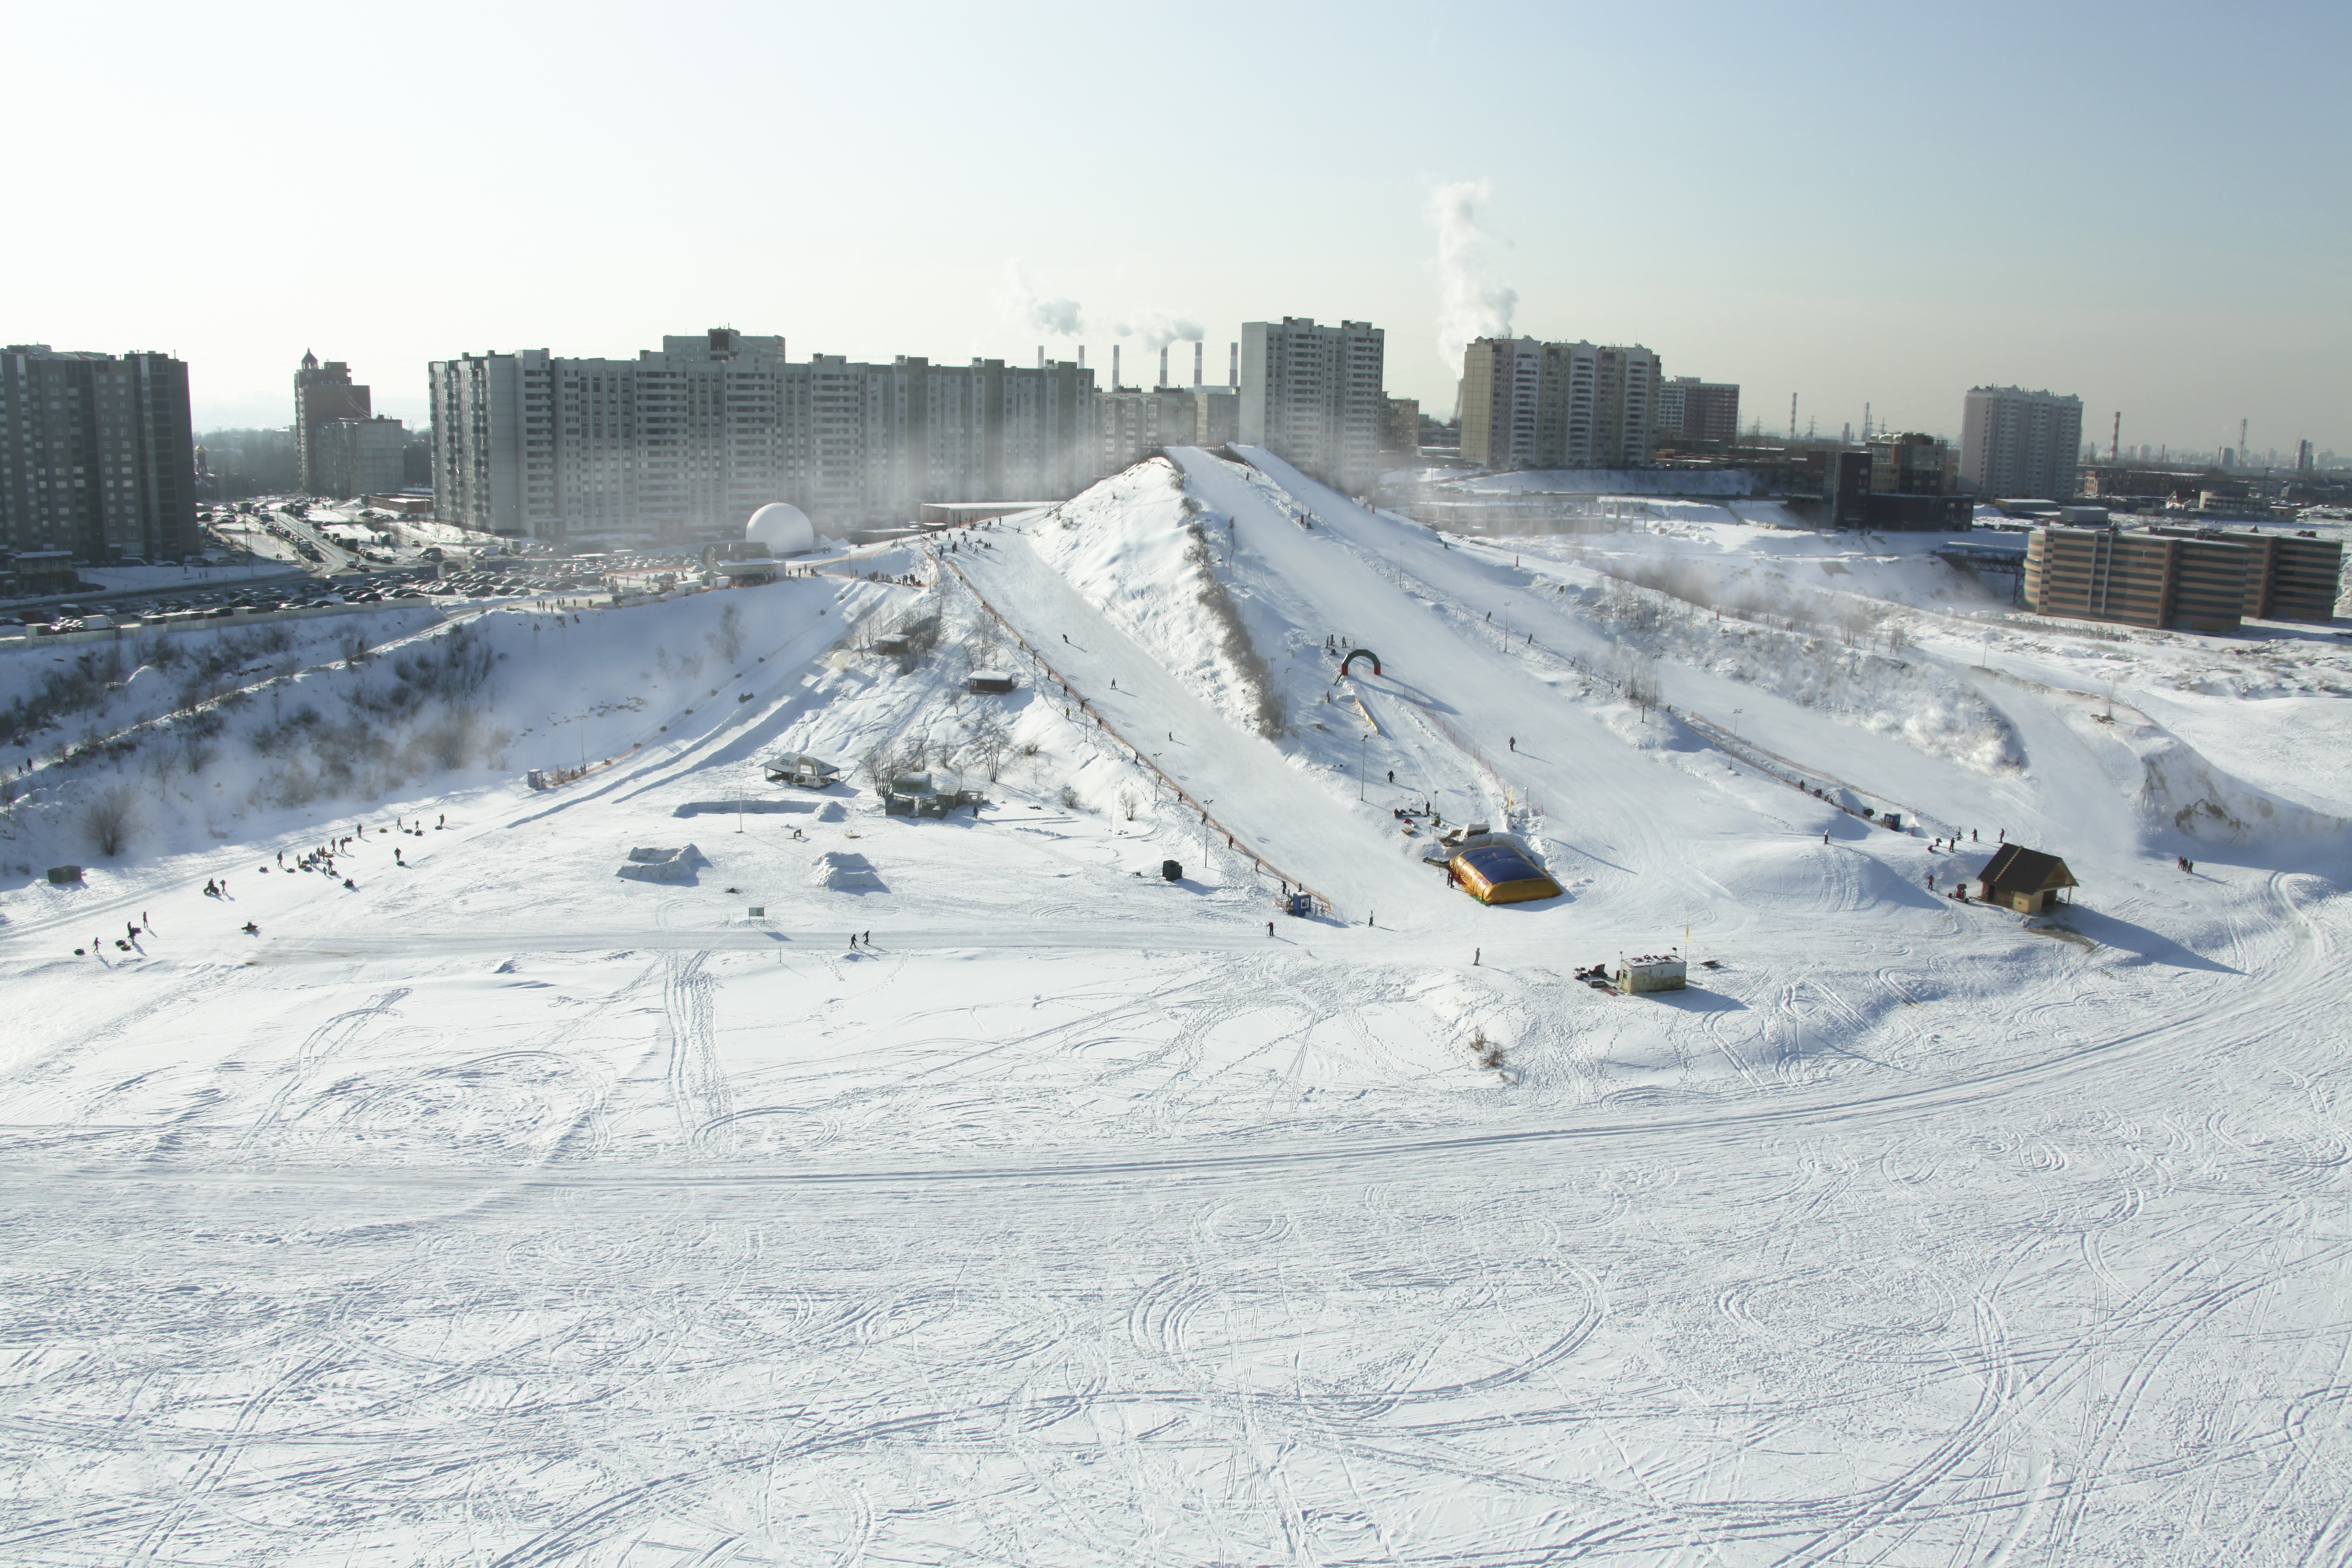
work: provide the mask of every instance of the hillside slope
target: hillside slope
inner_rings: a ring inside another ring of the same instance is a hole
[[[540,607],[377,626],[374,649],[222,647],[205,703],[151,702],[146,655],[76,689],[91,725],[156,731],[118,757],[40,755],[0,875],[0,1161],[6,1164],[0,1558],[31,1563],[2301,1563],[2341,1556],[2352,1290],[2341,997],[2352,934],[2341,835],[2273,815],[2169,747],[2155,689],[2211,654],[2133,640],[2115,724],[2059,673],[2093,637],[2037,626],[1920,619],[1884,690],[1954,694],[1936,722],[1878,722],[1858,680],[1771,668],[1809,636],[1642,584],[1650,534],[1471,543],[1360,509],[1267,456],[1179,451],[1050,512],[827,563],[829,575],[561,618]],[[1426,866],[1423,805],[1520,830],[1569,889],[1559,900],[1485,909]],[[1945,897],[2006,830],[2068,858],[2075,902],[2037,921]],[[1689,943],[1692,988],[1633,998],[1577,982],[1585,964]],[[940,818],[886,815],[877,781],[917,770],[982,798]],[[2193,839],[2147,807],[2153,779],[2178,807],[2216,791],[2244,806],[2234,838]],[[144,816],[114,856],[89,843],[81,797],[131,781]],[[220,754],[155,777],[172,729],[215,710]],[[2270,651],[2260,676],[2323,702],[2324,656]],[[771,784],[763,763],[811,751],[845,770],[822,791]],[[1974,702],[2013,754],[1972,760],[1953,743]],[[38,691],[47,673],[0,651],[0,694]],[[1313,919],[1278,912],[1279,875],[1330,900]],[[586,777],[535,791],[520,774],[587,759]],[[472,751],[421,744],[467,714]]]

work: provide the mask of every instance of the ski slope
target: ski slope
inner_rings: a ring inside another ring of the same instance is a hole
[[[1824,646],[1728,609],[1719,623],[1621,574],[1669,557],[1758,573],[1737,531],[1472,542],[1361,508],[1265,454],[1179,451],[1048,512],[828,563],[830,575],[585,615],[499,608],[432,628],[384,621],[374,650],[213,643],[88,684],[0,826],[0,956],[16,1011],[0,1044],[3,1562],[48,1564],[1322,1563],[2309,1563],[2352,1558],[2352,1310],[2344,1097],[2347,845],[2319,750],[2234,756],[2231,739],[2331,723],[2345,658],[2315,642],[2262,643],[2255,655],[1922,611],[1899,650],[1833,647],[1845,674],[1776,660]],[[1486,910],[1447,888],[1396,806],[1519,832],[1569,890],[1559,900]],[[2083,885],[2071,910],[2033,921],[1942,896],[2002,834],[2063,854]],[[912,738],[988,801],[940,821],[884,816],[859,759]],[[1681,945],[1714,966],[1683,994],[1621,998],[1574,982],[1585,963]],[[80,813],[115,778],[140,781],[138,836],[114,858],[89,847]],[[1793,775],[1980,842],[1941,852],[1797,787]],[[810,750],[847,770],[826,792],[769,785],[762,759]],[[631,848],[696,847],[703,864],[671,884],[621,877]],[[366,714],[388,744],[336,786],[345,714]],[[904,659],[870,651],[875,633],[935,619],[937,646]],[[1286,918],[1265,865],[1311,884],[1332,911]],[[23,653],[0,655],[0,703],[49,689]],[[1329,637],[1377,650],[1383,669],[1339,679]],[[207,709],[158,698],[193,667],[214,671]],[[222,715],[202,767],[183,742],[191,711]],[[587,760],[586,778],[533,793],[519,773]],[[819,858],[855,854],[873,881],[827,886]],[[1620,680],[1647,669],[1670,713],[1627,702]],[[278,867],[344,835],[333,874]],[[1268,685],[1219,635],[1222,594]],[[1013,672],[1012,697],[965,693],[976,669]],[[434,676],[462,637],[479,685]],[[69,761],[77,724],[128,741]],[[52,889],[38,866],[85,861],[86,886]]]

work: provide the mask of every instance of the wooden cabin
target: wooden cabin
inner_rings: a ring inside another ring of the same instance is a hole
[[[2079,886],[2062,858],[2014,844],[2004,845],[1977,875],[1980,900],[2029,914],[2042,912],[2060,891]]]

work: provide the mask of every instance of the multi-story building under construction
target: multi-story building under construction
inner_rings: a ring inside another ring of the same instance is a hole
[[[2341,543],[2310,537],[2169,529],[2142,531],[2053,526],[2035,530],[2029,540],[2023,590],[2025,605],[2042,614],[2205,632],[2233,632],[2243,618],[2326,621],[2333,616],[2341,573]]]

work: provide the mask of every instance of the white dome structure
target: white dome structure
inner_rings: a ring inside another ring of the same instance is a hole
[[[809,518],[798,508],[786,502],[773,502],[762,506],[752,513],[746,526],[746,542],[765,545],[771,553],[780,557],[811,552],[819,548],[818,532]]]

